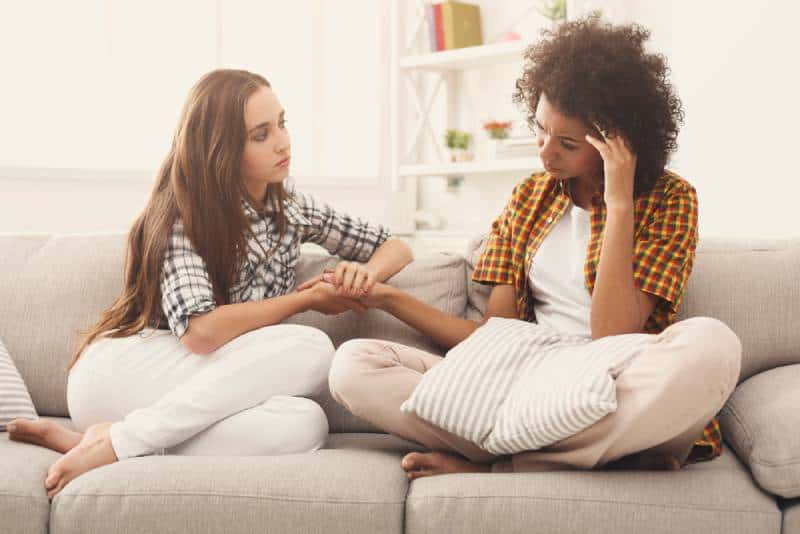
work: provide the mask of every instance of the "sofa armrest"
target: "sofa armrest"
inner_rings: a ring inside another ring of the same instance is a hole
[[[721,412],[719,418],[725,439],[744,463],[748,465],[757,483],[766,491],[787,498],[800,497],[800,363],[776,368],[757,374],[738,386]]]

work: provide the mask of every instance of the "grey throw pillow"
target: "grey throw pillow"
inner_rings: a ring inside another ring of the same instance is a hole
[[[14,364],[8,351],[0,339],[0,431],[5,431],[7,423],[18,418],[39,419],[26,386]]]

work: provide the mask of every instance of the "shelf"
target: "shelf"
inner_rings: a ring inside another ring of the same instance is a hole
[[[415,69],[437,71],[456,71],[496,64],[500,62],[507,62],[522,59],[522,55],[528,44],[523,41],[505,42],[457,49],[418,55],[407,56],[400,59],[400,67],[404,69]]]
[[[537,155],[530,158],[484,161],[477,161],[453,163],[402,165],[399,170],[399,176],[456,176],[505,172],[535,172],[543,170],[541,162]]]

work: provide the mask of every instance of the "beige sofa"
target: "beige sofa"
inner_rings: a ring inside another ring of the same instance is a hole
[[[186,532],[369,533],[639,532],[768,533],[800,534],[800,354],[800,241],[782,242],[709,241],[702,244],[680,317],[707,315],[722,319],[740,335],[744,349],[741,383],[720,417],[727,442],[723,457],[673,473],[613,471],[451,475],[421,479],[409,484],[398,461],[414,445],[377,431],[340,408],[325,394],[319,399],[328,414],[332,433],[325,449],[312,454],[275,457],[141,457],[98,469],[74,480],[50,503],[41,484],[48,467],[59,455],[39,447],[11,442],[0,433],[0,533],[76,533],[99,532],[148,533]],[[123,235],[1,235],[0,240],[0,334],[24,376],[39,414],[68,423],[65,370],[78,330],[86,327],[120,290],[124,241]],[[468,281],[476,254],[474,246],[468,256],[441,254],[420,258],[390,281],[451,313],[479,318],[488,290]],[[360,320],[348,315],[331,318],[308,312],[290,320],[325,330],[337,344],[354,337],[381,337],[436,350],[430,342],[382,312],[372,311]],[[298,279],[310,277],[332,258],[304,253]]]

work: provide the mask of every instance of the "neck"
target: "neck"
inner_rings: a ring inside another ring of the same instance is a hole
[[[246,184],[245,190],[246,189],[248,196],[247,201],[258,211],[263,210],[265,206],[265,201],[267,188],[266,184],[260,184],[254,185],[250,184]]]
[[[568,194],[574,204],[586,210],[592,209],[592,196],[597,192],[602,192],[602,179],[596,179],[581,177],[576,177],[568,180],[566,185]]]

